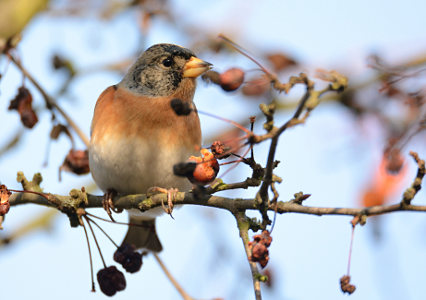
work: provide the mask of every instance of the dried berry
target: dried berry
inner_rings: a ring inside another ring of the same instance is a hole
[[[340,284],[342,292],[345,293],[352,294],[356,289],[355,285],[350,284],[350,277],[349,275],[345,275],[340,278]]]
[[[184,116],[188,115],[192,112],[192,108],[191,108],[189,103],[187,102],[182,101],[181,99],[175,98],[173,99],[172,99],[170,103],[171,107],[178,116]]]
[[[194,183],[203,184],[207,184],[213,181],[216,177],[219,170],[219,165],[216,159],[212,153],[206,149],[201,149],[202,157],[191,156],[188,161],[192,161],[196,163],[196,167],[191,177],[189,177],[190,181]]]
[[[138,252],[136,250],[134,246],[127,243],[123,243],[120,247],[118,247],[114,254],[114,260],[123,266],[123,267],[127,272],[132,273],[139,271],[142,265],[142,255]]]
[[[8,110],[17,110],[21,117],[21,121],[26,128],[32,128],[38,121],[37,115],[35,113],[32,107],[32,96],[29,90],[23,86],[18,89],[18,93],[15,98],[11,101]]]
[[[263,269],[267,264],[269,260],[269,252],[267,248],[264,244],[254,242],[251,246],[251,255],[250,260],[253,262],[259,262],[259,263]]]
[[[267,264],[269,260],[269,252],[268,248],[270,245],[272,241],[272,237],[270,235],[269,231],[265,230],[261,233],[263,234],[256,235],[253,237],[253,241],[248,243],[251,253],[249,260],[250,258],[250,261],[255,262],[259,262],[259,263],[263,269]]]
[[[242,156],[242,152],[241,141],[243,138],[241,135],[241,130],[238,128],[234,127],[230,129],[221,133],[216,138],[217,141],[221,141],[219,142],[225,145],[224,146],[225,153],[228,152],[232,153],[241,154]]]
[[[98,271],[97,275],[97,279],[101,290],[105,295],[109,296],[113,296],[116,292],[124,290],[126,286],[126,281],[123,273],[118,270],[115,266],[111,266],[105,268]]]
[[[220,74],[220,79],[219,77],[220,83],[220,85],[224,91],[233,91],[239,88],[244,81],[244,71],[238,68],[232,68]]]
[[[258,241],[263,243],[268,247],[269,247],[272,241],[272,237],[270,235],[269,231],[265,230],[260,235],[256,235],[253,237],[255,241]]]
[[[86,174],[90,172],[89,162],[88,155],[88,151],[86,150],[77,150],[71,149],[67,155],[61,167],[60,166],[60,171],[64,170],[79,175]]]
[[[68,137],[72,138],[71,134],[66,126],[62,124],[56,124],[52,129],[50,133],[50,138],[53,140],[57,140],[59,137],[61,133],[65,133]]]
[[[211,150],[214,155],[215,158],[219,159],[223,159],[228,157],[231,155],[230,150],[231,150],[229,146],[226,145],[220,141],[214,141],[211,146]]]
[[[0,216],[4,216],[9,210],[10,209],[10,205],[9,198],[12,193],[9,191],[5,185],[0,185]]]

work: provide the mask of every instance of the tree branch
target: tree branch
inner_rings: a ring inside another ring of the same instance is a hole
[[[371,216],[403,211],[412,212],[426,212],[426,206],[422,205],[404,204],[382,205],[363,208],[323,207],[306,206],[289,201],[277,201],[277,213],[297,213],[315,215],[319,216],[326,215],[340,215],[355,216],[360,215]],[[71,209],[78,205],[90,208],[103,208],[102,204],[103,196],[99,196],[87,194],[87,203],[85,206],[81,201],[77,201],[71,196],[48,194],[44,197],[40,195],[20,192],[12,194],[9,199],[11,206],[13,206],[32,203],[60,209],[67,208]],[[188,192],[184,193],[180,192],[173,201],[174,205],[195,205],[218,208],[227,210],[233,213],[246,210],[258,210],[256,199],[236,199],[218,196],[206,195],[204,197],[195,199],[192,193]],[[115,207],[121,209],[139,209],[142,211],[147,211],[156,207],[161,207],[161,203],[167,201],[167,195],[163,194],[159,194],[149,197],[144,194],[136,195],[117,196],[113,199]],[[268,206],[268,211],[275,211],[275,203]]]
[[[256,263],[250,260],[251,252],[249,246],[249,241],[248,230],[250,229],[250,225],[245,214],[245,211],[234,213],[235,220],[236,219],[240,237],[243,243],[247,259],[249,263],[252,275],[253,284],[255,295],[255,300],[262,300],[259,277],[260,275]]]
[[[23,66],[19,61],[15,59],[12,55],[8,53],[8,57],[14,64],[22,73],[36,88],[40,92],[44,99],[46,103],[46,105],[49,109],[54,108],[59,112],[69,125],[73,128],[76,133],[88,148],[90,142],[88,138],[85,134],[79,127],[71,118],[56,102],[52,97],[50,97],[37,81]]]

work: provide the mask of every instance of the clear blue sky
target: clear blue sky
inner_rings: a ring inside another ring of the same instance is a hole
[[[238,42],[254,54],[266,49],[286,50],[304,63],[299,71],[311,72],[317,68],[337,68],[357,74],[361,78],[366,74],[365,57],[372,52],[380,53],[391,61],[397,62],[426,51],[426,3],[422,1],[221,1],[174,1],[174,6],[183,24],[205,28],[214,36],[221,32],[238,38]],[[382,151],[380,132],[373,131],[368,139],[348,113],[332,106],[325,106],[316,110],[306,124],[290,131],[282,137],[278,157],[282,162],[277,172],[285,181],[278,187],[282,200],[287,200],[296,192],[303,191],[313,195],[307,204],[322,206],[355,206],[359,194],[372,172],[371,165]],[[250,276],[233,217],[225,212],[197,207],[184,207],[174,213],[175,221],[164,215],[158,222],[158,230],[165,249],[161,256],[190,294],[196,298],[253,299]],[[271,265],[276,274],[273,291],[264,291],[264,299],[345,299],[337,283],[346,270],[350,233],[349,217],[279,216],[273,234],[274,241],[270,249]],[[71,229],[65,216],[59,215],[50,234],[39,233],[0,251],[0,277],[2,297],[9,299],[43,298],[48,299],[105,299],[103,293],[90,294],[90,276],[87,250],[82,228]],[[72,19],[38,16],[25,31],[19,51],[25,65],[52,95],[59,88],[63,78],[50,68],[50,59],[53,53],[62,53],[71,59],[80,69],[87,70],[128,57],[142,47],[138,35],[136,13],[125,13],[106,23],[92,18]],[[357,289],[350,299],[423,299],[426,274],[426,244],[424,237],[425,217],[419,214],[393,214],[380,219],[384,236],[380,243],[375,243],[371,235],[372,221],[356,231],[351,274]],[[90,176],[77,177],[63,173],[63,181],[58,183],[58,168],[70,146],[65,137],[52,144],[48,167],[43,167],[50,124],[49,114],[42,113],[38,124],[16,151],[0,158],[0,181],[11,187],[19,188],[15,180],[17,170],[23,170],[28,177],[40,170],[45,178],[43,185],[46,191],[63,194],[90,182]],[[88,134],[93,107],[98,96],[104,88],[119,81],[120,75],[110,72],[87,72],[73,83],[68,98],[61,99],[61,104]],[[127,277],[128,288],[114,299],[177,299],[178,295],[152,259],[147,257],[140,273]],[[237,120],[256,110],[257,103],[247,103],[234,94],[224,94],[215,87],[200,83],[195,100],[199,109]],[[4,136],[11,136],[18,124],[17,114],[7,111],[8,102],[14,95],[21,78],[12,67],[0,82],[0,115]],[[161,21],[156,21],[145,42],[145,46],[159,42],[170,42],[185,45],[190,39]],[[34,205],[12,209],[4,225],[7,233],[44,209]],[[245,58],[235,57],[227,60],[210,54],[204,58],[221,70],[231,66],[254,67]],[[207,135],[225,124],[202,117],[203,130]],[[126,231],[120,225],[103,225],[119,242]],[[225,179],[233,181],[246,178],[247,169],[242,166]],[[113,246],[101,237],[105,256],[112,263]],[[37,107],[44,104],[36,91],[33,98]],[[424,145],[414,145],[412,149],[426,154]],[[423,190],[416,198],[416,202],[426,202]],[[100,268],[101,263],[93,247],[96,269]],[[264,157],[264,147],[258,147],[257,156]],[[253,194],[251,190],[237,195],[247,197]],[[286,120],[285,114],[278,121]]]

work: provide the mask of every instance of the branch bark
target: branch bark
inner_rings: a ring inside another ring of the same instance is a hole
[[[245,214],[245,210],[241,212],[234,213],[235,220],[236,219],[240,237],[243,243],[247,259],[249,263],[252,276],[254,292],[255,292],[255,300],[261,300],[262,298],[261,293],[260,282],[259,278],[260,274],[256,263],[250,260],[251,252],[249,246],[249,240],[248,231],[250,227],[249,223]]]
[[[297,213],[315,215],[319,216],[326,215],[340,215],[355,216],[360,215],[371,216],[384,214],[394,212],[426,212],[426,205],[400,204],[374,206],[363,208],[323,207],[307,206],[295,203],[291,201],[277,201],[277,213]],[[81,204],[72,197],[62,195],[48,194],[44,197],[40,195],[27,193],[13,193],[9,199],[11,206],[26,204],[30,203],[35,204],[58,208],[65,207],[72,208],[76,205],[80,205],[88,208],[103,208],[102,204],[103,196],[87,194],[87,204]],[[173,201],[174,205],[197,205],[225,209],[233,213],[246,210],[258,210],[258,202],[254,199],[236,199],[211,195],[207,195],[196,200],[191,192],[179,192]],[[167,201],[167,195],[160,194],[148,197],[144,194],[134,195],[117,196],[113,199],[115,207],[121,209],[139,209],[142,211],[147,211],[156,207],[161,207],[161,203]],[[269,211],[275,211],[275,205],[271,204],[268,208]]]

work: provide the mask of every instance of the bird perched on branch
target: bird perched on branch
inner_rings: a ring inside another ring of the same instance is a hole
[[[97,100],[91,127],[91,140],[89,150],[89,159],[92,176],[99,187],[109,196],[113,192],[120,194],[133,194],[146,193],[150,187],[159,187],[168,189],[175,188],[185,191],[192,186],[187,179],[173,175],[173,165],[187,160],[189,156],[196,153],[200,149],[201,141],[200,121],[193,100],[197,77],[211,68],[210,64],[196,57],[192,51],[173,44],[158,44],[150,47],[139,57],[119,84],[108,87]],[[135,246],[157,252],[161,251],[162,247],[155,230],[155,217],[162,213],[162,207],[142,213],[137,210],[129,210],[130,225],[124,241]],[[171,100],[178,99],[189,104],[192,109],[188,115],[182,116],[177,115],[171,106]]]

